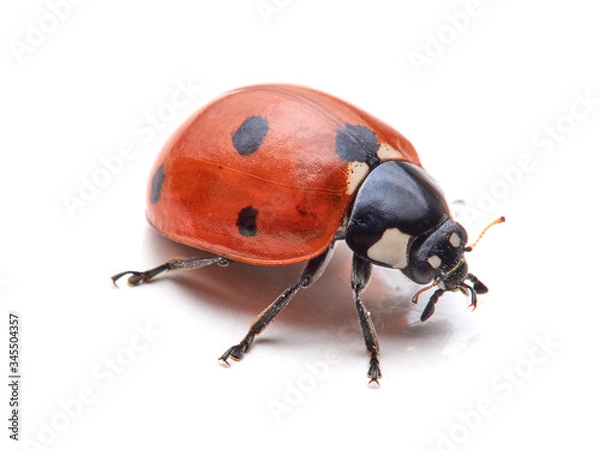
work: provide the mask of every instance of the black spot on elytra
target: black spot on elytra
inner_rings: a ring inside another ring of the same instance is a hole
[[[244,208],[239,212],[238,217],[236,224],[238,226],[240,234],[243,236],[249,237],[256,236],[257,232],[256,219],[259,211],[251,206],[247,206],[249,207]]]
[[[352,162],[366,162],[371,166],[376,164],[380,161],[376,154],[379,147],[379,143],[376,135],[373,131],[366,127],[361,125],[353,125],[347,124],[345,128],[338,130],[336,134],[336,154],[345,161]]]
[[[255,152],[261,145],[269,129],[268,121],[264,118],[259,116],[252,116],[245,120],[235,132],[232,138],[233,145],[240,155],[246,156]]]
[[[152,178],[151,187],[150,200],[153,205],[158,202],[160,198],[165,174],[164,173],[164,164],[159,166]]]

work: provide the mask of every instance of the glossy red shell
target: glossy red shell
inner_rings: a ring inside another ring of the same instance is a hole
[[[307,260],[324,251],[332,240],[341,224],[351,203],[356,187],[368,172],[363,165],[343,160],[336,152],[336,133],[348,125],[366,127],[376,135],[382,160],[391,159],[406,160],[420,165],[417,154],[410,142],[395,130],[369,114],[339,99],[311,89],[289,85],[259,85],[239,89],[225,94],[197,112],[173,134],[160,153],[153,168],[148,189],[147,218],[153,227],[172,240],[236,260],[263,265],[287,264]],[[244,122],[257,116],[269,126],[258,148],[244,155],[234,145],[234,137]]]

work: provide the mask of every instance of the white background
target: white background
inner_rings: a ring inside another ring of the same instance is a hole
[[[600,113],[600,27],[590,2],[492,1],[476,4],[461,1],[391,2],[266,0],[273,10],[258,10],[258,0],[145,2],[29,0],[4,4],[0,15],[1,71],[0,281],[2,386],[8,383],[8,311],[21,316],[21,445],[25,448],[95,449],[115,448],[326,448],[454,449],[597,448],[599,298],[594,284],[598,259],[597,183]],[[301,265],[274,269],[241,265],[165,276],[143,287],[114,289],[108,277],[125,269],[147,269],[171,257],[197,254],[157,236],[144,221],[146,179],[155,156],[174,128],[197,108],[228,89],[259,82],[290,82],[312,86],[346,99],[388,122],[411,140],[450,201],[464,200],[460,214],[472,237],[500,213],[508,222],[491,230],[469,258],[470,269],[491,288],[474,313],[465,310],[469,300],[459,294],[445,294],[433,318],[422,325],[418,320],[425,298],[416,306],[408,300],[418,287],[391,270],[378,269],[364,298],[379,331],[383,377],[380,390],[367,389],[367,361],[349,289],[350,252],[341,243],[331,266],[315,287],[300,294],[259,339],[244,360],[225,370],[216,357],[242,337],[254,316],[297,278]],[[20,448],[8,439],[9,390],[0,395],[0,447]],[[114,173],[106,178],[102,158],[112,160]],[[114,162],[121,148],[129,149],[128,161]],[[182,84],[190,86],[186,96],[178,92]]]

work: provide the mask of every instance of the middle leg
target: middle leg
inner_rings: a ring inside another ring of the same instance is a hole
[[[307,288],[311,286],[321,276],[332,256],[335,242],[334,240],[330,245],[326,251],[313,259],[309,260],[298,282],[297,282],[285,291],[255,319],[251,325],[247,334],[239,343],[229,348],[219,359],[229,366],[228,359],[230,357],[235,360],[240,360],[243,356],[250,348],[256,335],[260,334],[273,319],[285,308],[300,289]]]

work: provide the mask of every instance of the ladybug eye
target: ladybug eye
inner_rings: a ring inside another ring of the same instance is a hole
[[[413,280],[418,283],[424,284],[431,281],[435,274],[435,270],[429,263],[421,262],[416,264],[413,271]]]

